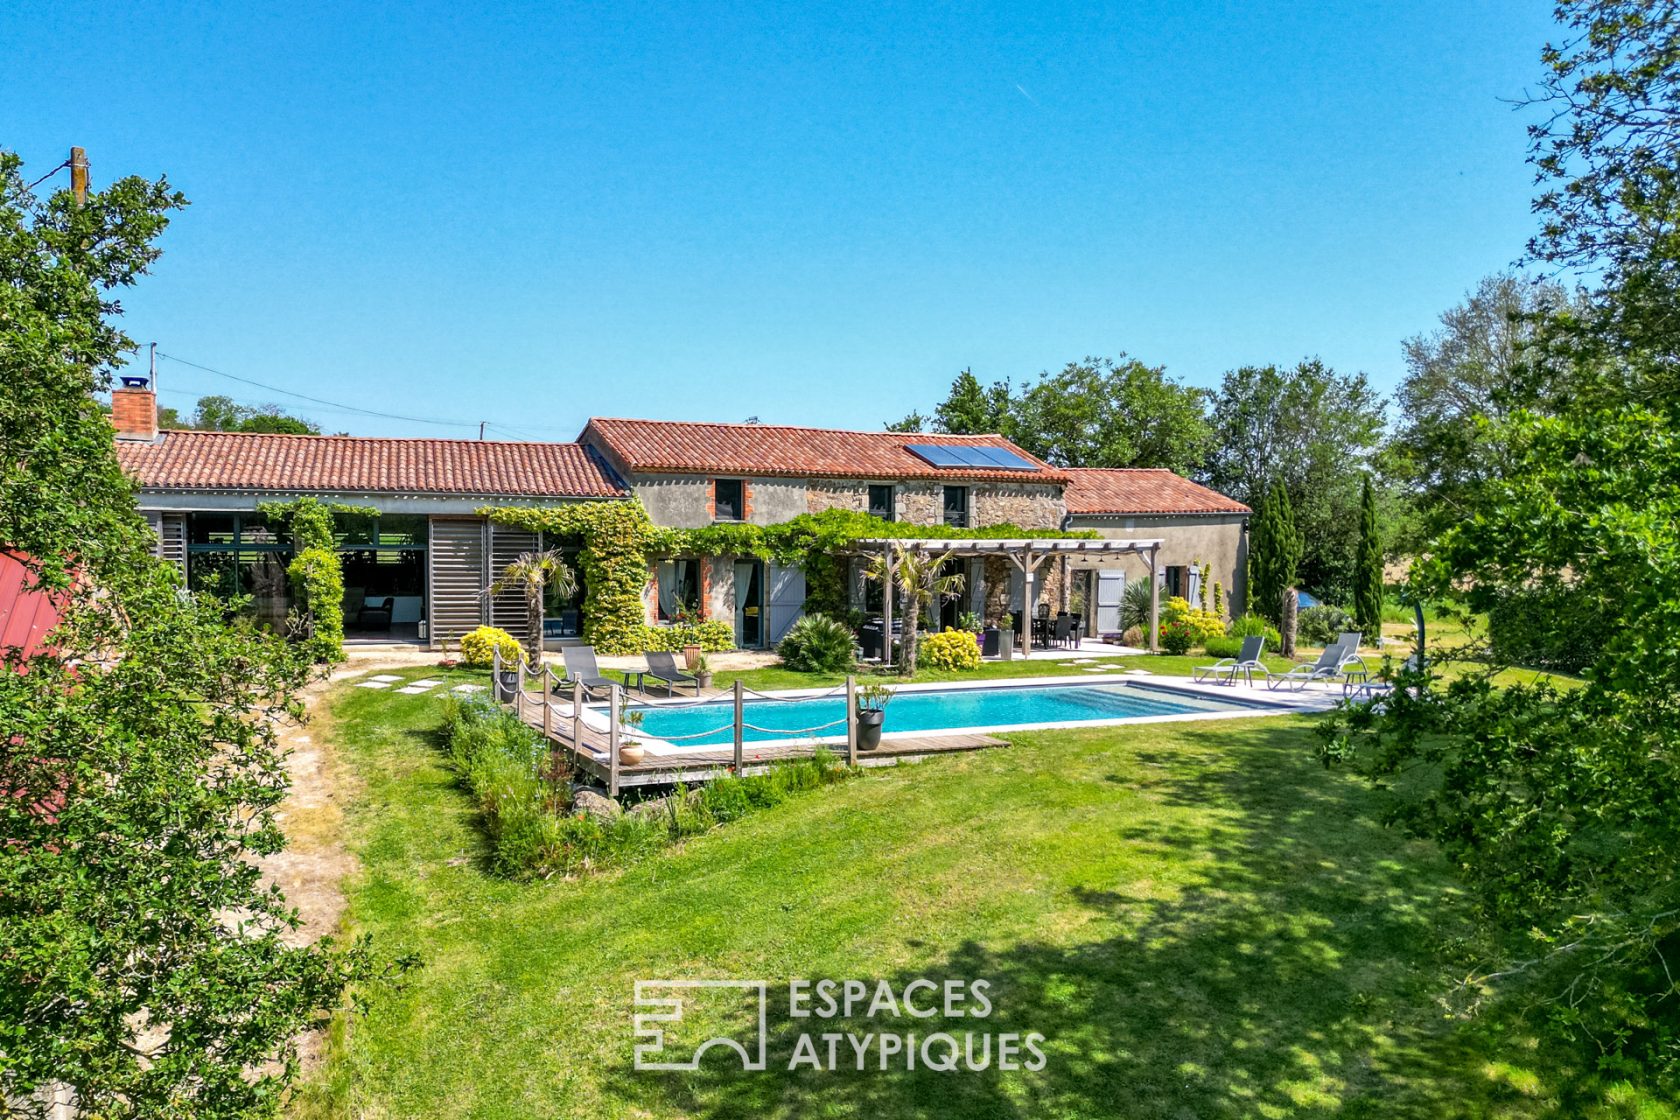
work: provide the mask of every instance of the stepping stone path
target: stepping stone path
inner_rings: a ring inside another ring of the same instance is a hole
[[[475,684],[462,684],[454,687],[450,691],[456,693],[476,693],[486,691],[486,686]]]
[[[401,680],[400,676],[385,674],[370,676],[369,681],[381,682],[388,684]]]
[[[359,682],[355,687],[374,689],[385,689],[390,687],[391,681],[385,680],[371,679],[367,681]]]

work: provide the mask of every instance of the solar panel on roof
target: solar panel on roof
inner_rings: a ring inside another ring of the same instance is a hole
[[[975,448],[991,465],[1000,469],[1022,469],[1029,470],[1036,469],[1036,465],[1015,452],[999,446],[991,445],[982,445]]]
[[[940,469],[965,468],[985,470],[1036,470],[1037,466],[1009,449],[995,445],[957,444],[907,444],[905,448]]]
[[[946,445],[916,444],[907,444],[907,449],[934,466],[942,468],[956,467],[963,465],[951,453],[951,448]]]

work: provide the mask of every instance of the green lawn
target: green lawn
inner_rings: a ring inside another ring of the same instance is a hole
[[[1073,664],[1070,660],[1040,661],[1017,660],[983,662],[979,669],[967,671],[918,670],[911,680],[915,682],[932,682],[1063,676],[1083,676],[1088,669],[1103,668],[1115,673],[1138,668],[1162,675],[1189,676],[1195,666],[1210,665],[1219,660],[1204,653],[1183,655],[1148,654],[1117,657],[1095,657],[1085,664]],[[823,674],[797,672],[777,665],[758,669],[715,673],[714,685],[727,689],[737,677],[748,687],[760,690],[827,686],[843,682],[845,673]],[[1282,658],[1266,657],[1263,661],[1274,671],[1286,671],[1294,663]],[[889,684],[900,678],[885,677]]]
[[[1446,955],[1464,928],[1466,907],[1434,852],[1376,824],[1374,793],[1313,761],[1308,721],[1292,717],[1016,735],[1012,747],[877,771],[732,823],[620,873],[579,881],[516,883],[490,876],[476,816],[445,766],[435,733],[438,699],[339,687],[323,730],[352,779],[347,829],[363,869],[349,885],[348,926],[392,952],[415,951],[424,962],[401,991],[373,991],[368,1017],[338,1026],[328,1057],[293,1104],[297,1116],[382,1117],[974,1117],[1527,1116],[1583,1114],[1564,1071],[1512,1033],[1447,1019],[1435,999],[1464,963]],[[631,990],[637,978],[908,979],[988,979],[996,1008],[988,1029],[1042,1032],[1049,1063],[1041,1072],[786,1072],[793,1033],[821,1028],[772,1015],[768,1072],[638,1073],[632,1069]]]

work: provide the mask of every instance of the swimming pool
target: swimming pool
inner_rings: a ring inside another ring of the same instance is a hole
[[[1130,683],[1054,684],[898,691],[888,706],[885,732],[982,731],[1050,724],[1103,722],[1137,718],[1256,711],[1256,706]],[[845,737],[845,697],[841,695],[792,700],[748,699],[743,706],[745,742]],[[685,747],[720,745],[733,743],[733,704],[726,702],[672,707],[637,705],[644,714],[640,732],[654,739],[675,740]]]

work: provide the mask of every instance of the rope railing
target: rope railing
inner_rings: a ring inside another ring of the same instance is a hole
[[[845,726],[847,763],[857,765],[856,679],[849,676],[845,684],[817,693],[800,696],[777,696],[746,687],[738,678],[733,684],[730,696],[696,697],[690,700],[668,699],[652,709],[693,707],[705,704],[733,704],[732,722],[702,731],[648,738],[667,743],[691,742],[733,731],[727,743],[697,744],[708,748],[733,747],[732,771],[739,773],[746,760],[746,732],[784,739],[807,737]],[[540,714],[540,726],[545,738],[558,740],[595,765],[603,765],[608,795],[616,798],[619,792],[622,737],[621,715],[628,688],[615,683],[607,689],[604,759],[603,745],[586,743],[584,722],[587,694],[580,681],[565,679],[540,660],[528,668],[525,657],[504,660],[499,651],[492,651],[492,677],[497,701],[509,705],[522,720],[526,703],[534,704]],[[744,717],[744,701],[748,692],[762,700],[784,703],[827,699],[845,694],[845,713],[841,718],[819,725],[800,728],[778,728],[749,724]],[[555,718],[570,721],[569,736],[561,736]],[[534,690],[527,685],[527,674],[542,686]],[[511,670],[513,680],[504,682],[503,675]],[[785,753],[794,748],[784,745],[777,749]],[[569,704],[555,694],[569,695]]]
[[[803,735],[826,730],[845,725],[849,722],[847,716],[824,725],[795,729],[766,728],[748,723],[743,724],[744,728],[762,733],[789,736]]]
[[[842,684],[821,693],[789,697],[770,694],[743,685],[743,691],[769,701],[791,703],[822,699],[844,694],[847,690],[847,686]]]

